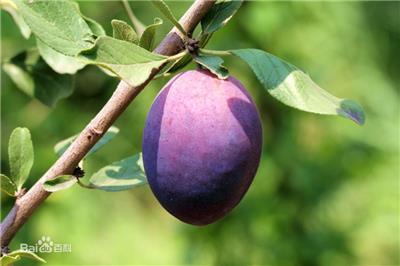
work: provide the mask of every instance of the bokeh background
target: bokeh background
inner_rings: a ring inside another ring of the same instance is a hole
[[[238,207],[224,219],[205,227],[195,227],[181,223],[161,208],[147,186],[124,192],[115,193],[87,190],[77,187],[53,194],[32,217],[14,239],[10,249],[17,249],[20,243],[34,244],[43,236],[50,236],[55,243],[71,243],[72,253],[41,254],[52,265],[202,264],[227,265],[399,265],[399,160],[400,2],[246,2],[227,26],[214,35],[207,48],[221,49],[254,47],[268,51],[296,65],[309,73],[318,84],[338,97],[355,99],[364,106],[368,119],[362,128],[345,119],[305,113],[286,107],[270,97],[262,88],[249,68],[236,58],[225,58],[231,73],[245,85],[255,100],[262,118],[264,136],[263,153],[257,176],[246,196]],[[57,158],[52,149],[55,143],[80,131],[98,111],[112,93],[118,81],[106,75],[95,67],[89,66],[77,73],[74,94],[51,109],[18,90],[5,73],[1,71],[1,121],[1,171],[8,174],[7,144],[10,133],[16,126],[25,126],[31,130],[35,152],[35,162],[28,185],[33,184]],[[87,171],[89,175],[101,167],[140,151],[144,120],[152,100],[167,79],[153,81],[136,99],[115,124],[121,131],[117,137],[87,161]],[[99,21],[111,36],[110,20],[116,18],[129,21],[120,2],[116,1],[79,1],[83,13]],[[1,60],[34,45],[34,39],[24,40],[9,15],[1,12]],[[161,16],[149,2],[130,2],[134,12],[145,24],[150,24],[155,16]],[[169,2],[175,14],[180,17],[191,2]],[[2,195],[2,218],[12,206],[12,200]],[[166,21],[157,36],[159,41],[172,26]],[[38,265],[27,259],[19,265]]]

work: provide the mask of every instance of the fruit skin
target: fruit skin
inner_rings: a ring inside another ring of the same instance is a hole
[[[145,124],[142,143],[144,167],[151,189],[162,206],[173,215],[184,222],[195,225],[205,225],[213,222],[221,218],[238,204],[246,192],[252,181],[257,170],[261,154],[262,138],[261,123],[255,106],[249,95],[239,81],[231,77],[222,81],[206,70],[193,70],[179,74],[167,83],[155,99],[148,114]]]

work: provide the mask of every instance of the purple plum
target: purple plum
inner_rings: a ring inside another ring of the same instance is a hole
[[[248,189],[256,173],[260,159],[262,142],[262,131],[261,124],[257,110],[251,98],[241,83],[232,76],[224,80],[218,78],[206,70],[193,70],[179,74],[168,82],[155,99],[148,114],[145,124],[143,136],[143,158],[145,170],[151,189],[162,206],[173,215],[184,222],[195,225],[204,225],[209,224],[221,218],[238,204]]]

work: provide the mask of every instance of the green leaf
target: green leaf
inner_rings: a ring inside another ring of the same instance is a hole
[[[210,40],[213,35],[213,33],[209,33],[211,34],[202,34],[199,39],[199,47],[202,48],[206,46]]]
[[[83,15],[82,16],[82,17],[85,21],[91,30],[94,36],[95,35],[96,37],[105,36],[106,36],[106,33],[102,26],[96,21],[90,18]]]
[[[71,187],[76,183],[78,182],[78,180],[75,176],[71,175],[60,175],[62,176],[57,176],[56,178],[46,181],[43,185],[43,189],[49,192],[56,192],[58,191],[67,189]]]
[[[98,142],[92,148],[86,155],[85,157],[86,157],[92,154],[98,150],[112,139],[119,133],[119,129],[117,127],[111,126]],[[67,149],[76,138],[78,136],[76,135],[73,136],[68,138],[57,143],[54,148],[55,153],[59,156],[61,156]]]
[[[206,68],[220,79],[226,79],[229,75],[229,73],[227,69],[222,65],[224,61],[220,57],[216,56],[214,56],[198,55],[194,57],[194,59],[197,63]]]
[[[152,53],[132,43],[103,36],[105,37],[99,37],[95,46],[91,49],[82,53],[82,57],[86,59],[89,63],[97,65],[105,68],[116,74],[119,77],[132,86],[138,86],[146,82],[153,73],[155,71],[162,68],[167,62],[167,57],[166,57]]]
[[[192,61],[192,56],[188,53],[180,59],[172,63],[165,72],[168,73],[173,73],[178,71],[185,67],[188,64]]]
[[[312,81],[310,77],[296,67],[284,61],[273,55],[263,51],[255,49],[241,49],[229,51],[233,54],[239,57],[249,65],[265,89],[274,97],[286,105],[305,111],[315,113],[330,115],[339,115],[343,117],[348,118],[361,125],[364,123],[365,119],[362,107],[357,103],[350,100],[337,98],[325,91]]]
[[[155,18],[153,24],[147,26],[142,34],[139,42],[139,46],[142,47],[147,50],[152,50],[154,45],[155,40],[155,36],[157,28],[161,25],[162,25],[163,21],[159,18]]]
[[[143,168],[142,156],[141,153],[113,163],[112,164],[100,169],[100,170],[91,176],[90,180],[90,184],[96,188],[99,189],[112,192],[125,190],[133,188],[147,183],[147,180]]]
[[[1,188],[2,191],[10,196],[14,197],[17,190],[16,184],[8,177],[6,175],[0,174],[0,178]]]
[[[111,126],[107,131],[102,137],[92,148],[87,154],[86,156],[88,156],[94,153],[116,136],[119,132],[119,130],[117,127]]]
[[[17,9],[17,6],[10,0],[3,0],[1,1],[0,2],[0,8],[4,10],[10,14],[14,21],[17,25],[20,31],[24,38],[28,39],[31,35],[31,31],[29,27],[25,22],[22,17],[19,13]]]
[[[93,46],[94,39],[92,31],[77,9],[75,4],[71,1],[60,0],[58,1],[35,1],[15,0],[19,10],[25,21],[29,26],[34,34],[45,43],[57,51],[64,54],[73,56],[77,55],[80,51],[88,49]]]
[[[152,4],[159,9],[162,14],[183,34],[186,35],[186,32],[175,17],[170,9],[166,3],[162,0],[151,0]]]
[[[34,80],[28,68],[32,65],[27,62],[32,54],[37,54],[36,51],[30,50],[31,51],[26,51],[19,54],[10,59],[10,60],[3,63],[2,67],[4,71],[8,75],[18,88],[30,96],[34,98],[35,90],[35,85]],[[39,57],[36,57],[34,64],[39,60]]]
[[[46,263],[47,262],[36,254],[32,252],[25,250],[15,250],[17,251],[13,251],[4,255],[0,258],[1,265],[4,266],[9,265],[17,261],[21,260],[21,258],[26,258],[38,261],[44,263]]]
[[[240,7],[243,1],[231,0],[225,0],[214,4],[214,5],[201,21],[202,31],[203,34],[209,34],[214,32],[226,25],[226,24],[232,17]]]
[[[33,147],[29,130],[26,128],[21,128],[19,127],[14,129],[10,136],[8,149],[10,169],[10,174],[12,179],[16,185],[18,191],[25,182],[28,177],[33,164],[34,158]]]
[[[74,77],[69,75],[61,75],[52,70],[39,56],[38,50],[34,49],[28,50],[20,53],[8,60],[3,65],[3,70],[6,72],[17,87],[30,96],[36,98],[44,104],[53,107],[60,100],[71,95],[73,91]]]
[[[94,35],[98,37],[101,36],[106,36],[106,33],[102,26],[96,21],[82,14],[82,13],[79,7],[79,4],[75,2],[72,2],[82,18],[83,18],[89,27],[93,34]]]
[[[114,19],[111,22],[113,30],[113,36],[114,38],[130,42],[136,44],[139,42],[138,36],[134,30],[129,24],[124,21]]]
[[[38,39],[36,41],[39,52],[42,57],[47,64],[56,72],[63,74],[75,74],[79,70],[85,67],[86,64],[80,59],[78,57],[68,56],[58,52]]]
[[[0,265],[2,266],[4,266],[13,265],[11,264],[21,259],[20,256],[11,256],[7,254],[6,254],[1,257],[0,258]]]
[[[54,152],[59,156],[60,156],[65,152],[75,139],[76,139],[77,135],[74,135],[57,143],[54,147]]]

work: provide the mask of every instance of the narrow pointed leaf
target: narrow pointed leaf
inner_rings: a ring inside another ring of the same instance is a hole
[[[219,2],[214,5],[201,21],[202,31],[203,34],[209,34],[214,32],[226,25],[226,24],[232,17],[240,7],[243,1],[231,0],[225,0]]]
[[[185,31],[173,14],[171,10],[166,3],[162,0],[151,0],[152,4],[159,9],[162,14],[177,28],[181,33],[186,35],[186,33]]]
[[[71,1],[62,0],[56,1],[37,1],[15,0],[20,13],[34,34],[45,43],[57,51],[66,55],[76,55],[81,51],[89,48],[93,46],[94,39],[92,31],[77,9],[75,4]]]
[[[17,250],[6,254],[0,258],[0,263],[2,266],[9,265],[17,261],[21,260],[21,258],[27,258],[33,260],[39,261],[40,262],[45,263],[47,262],[36,254],[32,252],[25,250]]]
[[[116,74],[116,75],[132,86],[139,86],[148,80],[153,73],[155,71],[163,67],[167,61],[167,57],[166,57],[152,53],[132,43],[104,36],[97,39],[95,47],[89,50],[84,52],[81,56],[86,59],[89,63],[97,65],[105,68]]]
[[[58,52],[43,42],[38,38],[36,41],[39,52],[44,61],[56,72],[62,74],[75,74],[79,70],[85,67],[87,64],[77,57],[72,56],[68,56]]]
[[[115,162],[101,169],[90,177],[90,184],[99,189],[112,192],[126,190],[148,183],[143,169],[143,165],[141,153],[133,156],[127,158],[120,161]]]
[[[159,18],[155,18],[154,21],[154,23],[146,27],[142,34],[139,42],[139,46],[147,50],[151,51],[153,48],[155,40],[155,36],[157,28],[161,25],[162,25],[163,21]]]
[[[242,49],[238,50],[231,50],[230,52],[245,61],[251,68],[265,89],[274,97],[286,105],[305,111],[314,113],[330,115],[338,115],[350,119],[359,124],[362,125],[365,119],[362,107],[357,103],[350,100],[337,98],[321,88],[311,80],[309,76],[296,67],[284,61],[273,55],[261,50],[253,49]]]
[[[44,104],[51,107],[55,106],[58,101],[71,95],[73,91],[74,77],[70,75],[63,75],[59,74],[49,67],[39,55],[38,50],[34,49],[30,49],[20,53],[8,60],[3,64],[3,69],[9,76],[18,88],[30,96],[37,99]]]
[[[220,57],[216,56],[215,56],[196,55],[194,59],[199,64],[207,69],[214,74],[220,79],[226,79],[229,75],[227,68],[222,65],[224,61]]]
[[[1,189],[2,191],[10,196],[14,197],[17,190],[16,184],[8,177],[6,175],[0,174],[1,181],[0,179],[1,185]]]
[[[132,27],[127,23],[124,21],[114,19],[111,22],[113,30],[113,37],[117,39],[126,41],[131,42],[136,44],[139,42],[138,37],[136,33]]]
[[[8,150],[9,157],[10,171],[11,178],[16,185],[17,189],[20,189],[25,182],[28,177],[34,161],[33,147],[29,130],[26,128],[19,128],[14,129],[10,136]]]
[[[119,130],[117,127],[111,126],[98,142],[92,148],[86,155],[85,157],[86,157],[94,153],[116,136],[119,132]],[[54,147],[54,152],[59,156],[61,156],[67,149],[76,138],[78,136],[76,135],[73,136],[68,138],[57,143]]]
[[[31,34],[31,30],[17,10],[17,6],[10,0],[4,0],[0,1],[0,8],[5,11],[9,13],[18,27],[23,37],[27,39],[29,38]]]
[[[72,175],[62,175],[47,181],[43,184],[44,191],[45,190],[49,192],[56,192],[58,191],[67,189],[73,186],[78,181],[76,177]]]
[[[1,257],[0,258],[0,265],[5,266],[11,265],[15,262],[20,260],[22,258],[19,256],[11,256],[7,254],[6,254]]]

